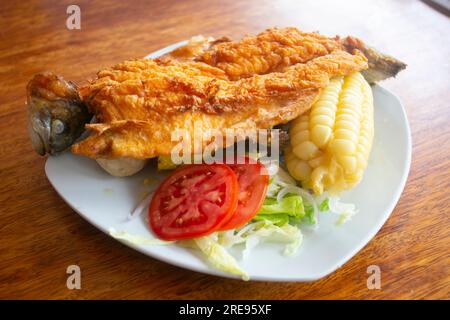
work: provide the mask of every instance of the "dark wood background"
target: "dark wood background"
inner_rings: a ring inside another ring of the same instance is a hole
[[[143,298],[238,299],[389,298],[450,298],[449,250],[450,246],[449,194],[450,180],[450,65],[449,18],[419,1],[279,1],[257,0],[235,1],[0,1],[0,298]],[[141,57],[157,49],[198,34],[239,37],[246,33],[255,33],[272,26],[294,26],[310,31],[318,30],[327,35],[355,35],[408,63],[408,69],[395,78],[382,84],[401,98],[407,110],[413,137],[412,167],[405,191],[387,223],[372,241],[342,268],[322,280],[311,283],[290,283],[244,282],[219,278],[183,270],[150,258],[128,248],[97,230],[71,210],[51,187],[44,173],[45,159],[37,156],[31,148],[26,129],[25,84],[34,73],[51,70],[77,82],[92,78],[99,69],[132,57]],[[66,266],[77,263],[82,269],[82,290],[66,289]],[[366,267],[373,264],[380,265],[382,272],[382,290],[366,289]],[[81,30],[66,30],[66,7],[74,2],[81,7]]]

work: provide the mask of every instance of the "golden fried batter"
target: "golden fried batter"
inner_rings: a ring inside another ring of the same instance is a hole
[[[295,28],[290,28],[278,29],[274,28],[265,31],[256,36],[250,36],[244,37],[240,42],[225,42],[214,45],[208,50],[197,56],[196,60],[218,68],[224,70],[231,80],[235,80],[245,77],[249,77],[255,74],[264,74],[279,71],[283,71],[283,68],[299,63],[304,63],[314,58],[328,54],[336,50],[340,49],[344,50],[342,45],[335,39],[328,38],[317,33],[309,33],[303,32]]]
[[[203,130],[216,129],[223,133],[228,128],[254,129],[268,128],[281,123],[286,123],[309,109],[322,88],[327,85],[331,76],[344,75],[367,68],[367,60],[359,51],[352,54],[338,49],[333,51],[325,39],[317,38],[318,47],[322,48],[305,63],[297,63],[300,58],[292,58],[280,69],[281,64],[273,59],[263,59],[268,64],[262,68],[260,64],[255,64],[252,70],[237,68],[218,68],[201,62],[179,61],[167,57],[159,60],[146,59],[127,61],[112,68],[99,73],[96,81],[81,89],[81,94],[100,123],[87,126],[93,131],[93,135],[73,146],[72,152],[95,158],[108,158],[127,157],[141,159],[150,158],[161,155],[169,155],[176,142],[171,142],[171,133],[178,129],[185,129],[193,131],[194,122],[202,121]],[[285,39],[288,41],[291,32],[289,28]],[[258,47],[265,48],[264,41]],[[274,73],[274,69],[283,71]]]
[[[169,55],[179,60],[191,60],[200,61],[223,70],[230,79],[236,80],[244,77],[278,71],[283,71],[285,67],[298,63],[304,63],[315,58],[339,49],[352,53],[356,50],[361,51],[369,61],[369,68],[362,72],[367,81],[371,83],[395,76],[402,70],[406,68],[406,64],[388,55],[382,53],[366,45],[362,40],[350,36],[342,38],[338,36],[329,38],[316,33],[307,33],[294,28],[287,28],[281,29],[273,28],[265,31],[256,36],[248,36],[237,42],[232,42],[230,38],[223,37],[214,41],[210,38],[198,37],[192,38],[187,45],[173,51]]]

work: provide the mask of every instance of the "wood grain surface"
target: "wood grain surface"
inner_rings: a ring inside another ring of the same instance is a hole
[[[450,122],[450,18],[419,1],[279,1],[257,0],[235,1],[39,1],[0,1],[0,294],[0,298],[69,299],[108,298],[167,299],[376,299],[383,298],[450,299]],[[318,30],[327,35],[354,35],[408,63],[408,68],[397,77],[382,84],[401,98],[406,108],[412,131],[413,145],[412,167],[404,193],[388,221],[374,239],[342,268],[322,280],[310,283],[288,283],[244,282],[205,275],[181,269],[147,257],[110,238],[85,221],[66,205],[50,185],[44,173],[45,159],[35,154],[29,140],[26,127],[25,88],[27,82],[34,73],[51,70],[79,83],[93,77],[98,69],[132,57],[141,57],[157,49],[198,34],[239,37],[247,33],[255,33],[272,26],[294,26],[310,31]],[[82,290],[66,289],[66,267],[77,263],[82,269]],[[66,25],[66,7],[74,2],[81,7],[81,30],[67,30]],[[379,265],[382,273],[382,287],[379,291],[366,289],[367,267],[373,264]]]

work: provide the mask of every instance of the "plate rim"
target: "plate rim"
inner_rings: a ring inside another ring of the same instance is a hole
[[[399,106],[402,119],[405,125],[407,141],[406,150],[406,167],[400,179],[400,183],[397,187],[388,207],[379,221],[350,252],[343,256],[331,267],[324,272],[311,275],[307,277],[279,277],[275,278],[268,276],[251,276],[250,281],[277,282],[311,282],[321,279],[334,272],[345,264],[369,243],[381,229],[391,215],[398,203],[405,187],[410,172],[412,153],[412,139],[410,126],[405,108],[400,98],[390,91],[376,83],[372,88],[377,88],[383,94],[395,99]],[[48,180],[58,195],[76,212],[84,219],[92,225],[115,240],[147,256],[184,269],[200,273],[231,279],[241,279],[240,276],[223,272],[212,267],[205,261],[205,268],[201,269],[184,263],[178,259],[159,253],[145,251],[139,246],[121,239],[117,239],[111,236],[107,228],[97,223],[87,215],[82,212],[65,197],[54,185],[48,174],[49,158],[47,158],[45,164],[45,172]],[[145,56],[145,58],[154,58],[171,51],[183,45],[188,43],[188,40],[182,40],[155,51]]]

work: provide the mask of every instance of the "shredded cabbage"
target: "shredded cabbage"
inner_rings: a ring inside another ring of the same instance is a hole
[[[243,253],[243,258],[246,258],[252,249],[258,244],[265,241],[286,243],[283,253],[286,255],[290,255],[294,254],[300,245],[303,238],[300,229],[297,227],[289,224],[285,224],[282,226],[278,226],[267,220],[262,220],[260,221],[252,222],[240,229],[222,232],[218,232],[218,243],[225,247],[231,247],[238,244],[244,244],[245,246]]]

